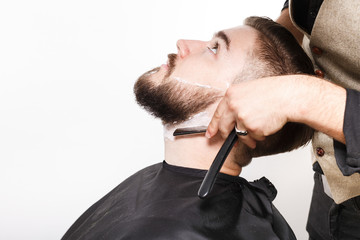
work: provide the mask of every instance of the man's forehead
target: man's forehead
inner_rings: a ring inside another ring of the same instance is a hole
[[[255,35],[257,31],[257,30],[249,26],[245,25],[240,25],[238,26],[226,29],[219,31],[220,32],[224,32],[226,34],[230,37],[234,37],[233,35],[238,36],[236,35],[246,34]],[[231,36],[230,36],[228,35],[232,35]]]
[[[225,37],[230,44],[228,45],[235,45],[247,43],[253,43],[257,36],[257,30],[249,26],[244,25],[240,25],[232,28],[225,29],[215,33],[214,36],[223,39],[225,39]]]

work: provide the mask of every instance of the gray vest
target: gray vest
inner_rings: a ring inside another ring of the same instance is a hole
[[[316,19],[310,36],[305,35],[303,45],[304,49],[313,61],[315,69],[328,80],[346,88],[351,88],[360,91],[360,0],[324,0]],[[333,139],[322,133],[316,132],[312,141],[313,151],[313,162],[318,161],[325,175],[323,178],[325,192],[338,204],[356,196],[360,195],[360,174],[356,173],[350,176],[343,176],[337,165],[334,153]],[[291,2],[290,1],[290,15],[293,11]]]

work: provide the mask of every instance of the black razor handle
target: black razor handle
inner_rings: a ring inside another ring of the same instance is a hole
[[[198,192],[198,196],[201,198],[205,198],[211,191],[217,176],[223,164],[231,150],[238,138],[238,137],[235,130],[235,128],[229,135],[220,149],[214,160],[203,181],[200,187]]]

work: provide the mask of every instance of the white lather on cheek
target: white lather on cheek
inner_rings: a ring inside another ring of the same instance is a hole
[[[229,88],[231,84],[228,82],[226,82],[226,89],[228,89]]]
[[[173,79],[181,83],[190,85],[202,88],[213,89],[215,89],[223,91],[222,89],[216,88],[209,85],[206,85],[198,83],[193,83],[186,80],[182,78],[178,77],[173,77]]]
[[[211,89],[212,87],[208,85],[204,85],[197,83],[195,83],[195,87],[196,86],[204,88],[208,88]]]
[[[195,83],[190,82],[182,78],[178,77],[172,77],[172,79],[181,83],[202,88],[213,89],[221,91],[225,91],[229,88],[230,84],[231,83],[226,82],[225,85],[226,85],[225,89],[223,89],[211,86],[212,85],[206,85],[198,83],[195,82]]]

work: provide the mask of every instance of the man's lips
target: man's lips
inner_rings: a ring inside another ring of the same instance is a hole
[[[169,68],[168,64],[162,64],[161,67],[162,68],[166,70],[170,69]]]

